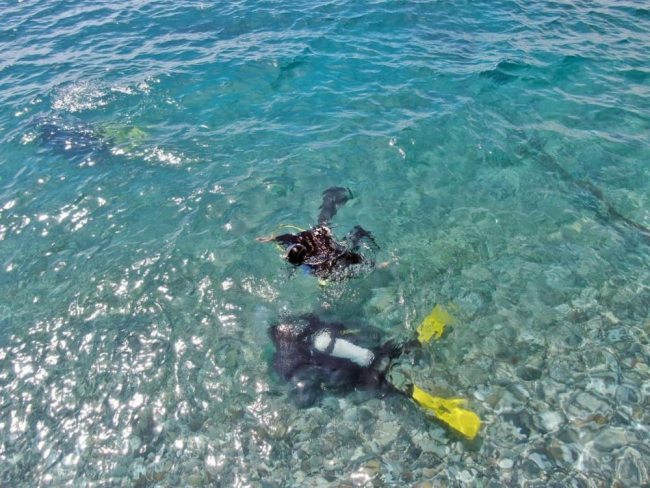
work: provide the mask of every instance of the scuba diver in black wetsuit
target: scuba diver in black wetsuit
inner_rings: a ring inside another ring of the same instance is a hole
[[[43,146],[47,146],[54,154],[60,155],[64,155],[70,158],[83,157],[95,157],[106,153],[110,147],[108,141],[104,140],[95,128],[89,125],[79,123],[72,125],[66,124],[55,119],[42,121],[38,124],[39,136],[40,141]]]
[[[269,334],[275,348],[271,365],[281,378],[292,384],[292,396],[300,408],[315,404],[326,390],[342,392],[353,390],[373,390],[385,393],[399,393],[409,397],[448,427],[470,439],[474,438],[480,429],[481,421],[475,413],[462,408],[467,402],[462,399],[449,399],[433,396],[422,390],[402,375],[391,375],[392,362],[423,342],[414,340],[401,345],[389,340],[382,344],[380,330],[368,327],[349,329],[339,323],[324,322],[314,315],[288,317],[270,327]]]
[[[276,236],[256,238],[257,242],[275,242],[284,248],[286,259],[294,266],[307,266],[310,273],[315,275],[322,279],[340,279],[346,276],[346,271],[353,265],[365,265],[369,267],[374,266],[374,260],[360,252],[362,240],[367,239],[373,246],[378,247],[371,233],[356,225],[351,232],[341,241],[335,240],[330,228],[330,222],[340,208],[349,200],[353,198],[351,191],[345,188],[335,187],[325,190],[318,220],[318,225],[310,229],[301,231],[296,234],[289,233]]]
[[[397,390],[385,379],[392,360],[402,353],[404,347],[390,341],[381,345],[379,330],[367,327],[357,330],[349,330],[343,324],[323,322],[313,314],[296,317],[291,317],[272,326],[269,333],[275,347],[272,363],[274,369],[283,379],[291,383],[295,401],[302,407],[310,406],[316,402],[324,390],[337,390],[342,391],[356,389]]]

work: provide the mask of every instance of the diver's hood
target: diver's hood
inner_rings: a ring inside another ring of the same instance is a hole
[[[286,255],[286,259],[292,264],[295,265],[299,265],[303,264],[307,253],[307,249],[304,245],[300,244],[295,244],[288,248]]]

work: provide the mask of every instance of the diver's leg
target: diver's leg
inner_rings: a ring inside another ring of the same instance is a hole
[[[323,191],[323,200],[320,208],[320,212],[318,218],[318,224],[320,225],[329,222],[336,214],[339,208],[343,206],[349,200],[353,198],[352,192],[349,189],[340,187],[333,187]]]
[[[258,242],[266,243],[275,241],[275,237],[271,236],[261,236],[254,239]]]

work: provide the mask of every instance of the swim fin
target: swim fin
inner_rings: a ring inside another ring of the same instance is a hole
[[[339,208],[343,206],[348,201],[353,198],[352,192],[349,188],[333,187],[323,191],[323,198],[318,219],[318,224],[321,225],[326,224],[331,221],[333,217],[337,214]]]
[[[458,398],[450,399],[446,399],[439,397],[435,397],[422,390],[413,384],[413,389],[412,398],[423,407],[433,412],[436,417],[453,429],[459,432],[470,440],[474,439],[480,429],[481,421],[477,414],[460,407],[467,404],[467,400]]]
[[[142,130],[134,126],[118,124],[119,123],[107,123],[100,126],[102,134],[106,139],[110,141],[113,147],[126,152],[130,152],[142,145],[148,136],[148,134]]]
[[[428,343],[433,336],[437,340],[441,339],[445,326],[453,324],[455,320],[453,316],[445,309],[441,305],[436,305],[432,311],[417,328],[418,338],[421,344]]]

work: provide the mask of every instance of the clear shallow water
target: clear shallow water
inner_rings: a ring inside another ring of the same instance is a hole
[[[236,2],[220,5],[192,2],[26,2],[4,5],[0,14],[0,477],[10,486],[349,486],[638,486],[648,483],[650,246],[639,231],[610,216],[599,199],[555,170],[558,166],[598,187],[622,215],[650,227],[650,91],[648,9],[643,2],[498,2],[472,3],[370,2]],[[458,321],[442,341],[405,360],[402,369],[431,391],[466,397],[485,422],[480,438],[471,444],[455,438],[402,397],[331,396],[313,409],[297,410],[269,369],[268,325],[281,313],[313,311],[342,320],[361,319],[385,329],[387,337],[407,339],[436,302],[458,306]],[[335,218],[340,234],[356,223],[372,230],[382,248],[377,258],[392,265],[366,278],[323,288],[307,276],[290,276],[273,247],[253,242],[284,222],[306,227],[315,220],[322,190],[333,185],[351,186],[356,196]],[[67,131],[46,141],[42,129],[50,124]]]

